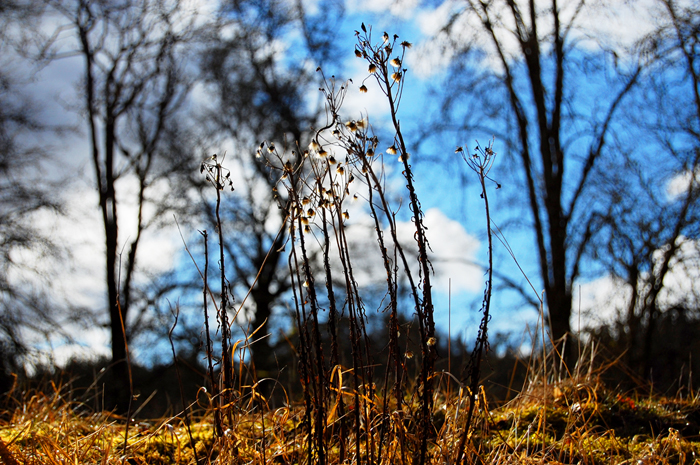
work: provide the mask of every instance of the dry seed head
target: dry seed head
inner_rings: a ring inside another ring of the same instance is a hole
[[[312,217],[315,215],[315,211],[311,208],[307,210],[307,217],[311,218]]]
[[[339,175],[343,175],[344,173],[344,167],[340,165],[339,165],[336,170],[336,171]]]
[[[302,200],[302,205],[308,205],[310,202],[310,198],[309,200],[308,196],[305,196]]]
[[[353,132],[354,132],[358,129],[355,121],[349,121],[345,123],[345,126]]]
[[[390,146],[392,147],[387,148],[386,152],[392,155],[395,155],[397,153],[397,149],[395,145]]]
[[[304,232],[306,233],[310,233],[311,231],[311,227],[309,225],[305,225],[304,228]]]
[[[274,143],[268,143],[268,151],[269,153],[273,153],[275,149],[275,147]]]
[[[304,281],[303,286],[303,287],[308,288],[309,286],[309,285],[308,281]]]
[[[412,351],[408,351],[405,353],[405,357],[408,359],[412,359],[414,355]]]
[[[367,157],[371,157],[374,156],[374,151],[372,147],[371,147],[367,149],[366,154]]]
[[[337,161],[332,155],[328,157],[328,160],[331,165],[333,165],[337,163]]]
[[[309,148],[310,150],[319,151],[321,148],[317,141],[314,138],[309,145]]]
[[[407,161],[410,157],[410,153],[407,153],[403,154],[398,157],[398,161],[401,162]]]
[[[411,48],[412,46],[412,44],[411,43],[407,41],[403,41],[401,44],[402,47],[407,48]]]
[[[383,36],[383,40],[386,44],[389,40],[389,35],[386,33],[388,32],[384,32],[382,38]]]
[[[378,70],[377,69],[376,65],[372,64],[370,64],[368,69],[369,73],[374,73]]]
[[[437,342],[437,339],[434,337],[430,337],[427,342],[427,345],[432,347],[433,345],[434,347]]]
[[[318,152],[318,156],[321,158],[325,158],[328,154],[324,149],[322,149]]]
[[[392,58],[391,62],[390,62],[392,66],[399,68],[401,65],[401,60],[397,57],[393,59]]]
[[[359,89],[361,93],[367,93],[368,90],[366,86],[364,84],[362,85],[361,85]]]
[[[396,72],[391,75],[392,79],[396,82],[400,82],[402,78],[402,73],[400,72]]]
[[[343,217],[345,220],[349,220],[349,212],[346,210],[347,211],[343,212]]]
[[[360,58],[362,57],[362,53],[359,49],[355,48],[355,53],[356,57]]]

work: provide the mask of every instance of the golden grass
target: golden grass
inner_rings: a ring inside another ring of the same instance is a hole
[[[540,463],[605,464],[700,464],[700,397],[694,396],[681,398],[639,397],[607,389],[597,375],[589,375],[544,382],[542,376],[532,377],[527,387],[514,399],[502,406],[490,409],[483,389],[479,399],[478,412],[467,448],[465,462],[471,464]],[[4,412],[0,424],[0,457],[5,464],[196,464],[188,433],[180,416],[152,421],[131,421],[127,445],[124,449],[125,418],[106,413],[93,412],[83,404],[71,400],[71,394],[52,384],[45,392],[30,392],[12,397],[14,407]],[[307,463],[315,456],[308,452],[309,431],[304,420],[304,407],[299,405],[264,411],[238,412],[233,416],[235,425],[220,439],[214,437],[211,411],[195,412],[191,430],[200,464],[226,464]],[[410,464],[418,447],[417,406],[408,405],[385,416],[380,396],[375,397],[360,417],[362,425],[358,450],[351,424],[354,414],[339,419],[331,407],[325,427],[327,463],[338,463],[343,446],[346,463]],[[453,388],[449,399],[444,388],[436,393],[433,414],[434,434],[429,439],[429,464],[454,463],[468,400]],[[343,436],[340,428],[344,421],[346,428]]]

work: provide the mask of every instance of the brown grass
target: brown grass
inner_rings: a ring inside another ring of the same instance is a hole
[[[600,373],[589,370],[579,377],[557,380],[555,371],[532,370],[528,384],[521,393],[505,405],[491,409],[482,387],[463,463],[474,464],[534,463],[691,464],[700,461],[700,398],[696,395],[681,398],[639,397],[607,389],[600,380]],[[46,392],[15,392],[9,400],[15,406],[3,412],[0,428],[0,456],[5,464],[121,464],[196,464],[190,441],[181,416],[132,423],[125,455],[123,450],[125,418],[105,413],[92,412],[86,405],[72,400],[72,394],[53,384]],[[310,430],[304,420],[305,406],[301,403],[273,410],[240,412],[234,430],[217,439],[214,430],[212,409],[195,412],[191,429],[200,464],[248,463],[255,464],[284,464],[307,463]],[[371,452],[364,446],[376,447],[383,440],[382,457],[375,456],[373,464],[413,464],[420,447],[420,426],[409,399],[401,411],[384,406],[381,392],[366,401],[367,409],[361,416],[360,434],[364,436],[359,451],[350,446],[346,452],[345,463],[366,463]],[[442,388],[434,393],[432,417],[433,430],[427,439],[426,463],[453,463],[468,403],[467,396],[459,392],[447,399]],[[355,444],[353,436],[358,429],[348,423],[346,430],[349,437],[339,438],[340,424],[353,422],[353,415],[337,416],[337,400],[331,408],[322,431],[327,443],[326,458],[327,463],[339,463],[340,443]],[[354,393],[347,392],[348,403]]]

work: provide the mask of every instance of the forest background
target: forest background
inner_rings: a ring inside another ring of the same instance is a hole
[[[527,354],[538,342],[532,333],[543,307],[552,340],[574,335],[562,349],[566,355],[578,340],[596,340],[641,380],[666,387],[690,384],[698,372],[698,302],[700,117],[700,8],[697,3],[654,0],[619,2],[423,2],[261,1],[205,2],[143,1],[92,2],[83,0],[34,2],[15,0],[0,5],[2,64],[0,68],[0,255],[0,330],[5,374],[27,376],[101,356],[97,366],[126,371],[127,343],[132,363],[152,369],[172,363],[168,333],[179,308],[179,322],[171,335],[180,359],[202,364],[201,280],[184,245],[201,264],[204,252],[201,231],[209,231],[211,263],[215,263],[216,193],[199,168],[214,155],[230,170],[233,190],[222,193],[222,229],[232,301],[233,341],[256,334],[243,356],[264,377],[285,368],[294,336],[287,238],[269,167],[256,156],[261,142],[273,143],[289,160],[309,147],[326,120],[323,95],[317,91],[324,81],[348,86],[343,119],[370,122],[385,155],[387,193],[395,192],[397,231],[406,248],[416,247],[408,200],[401,200],[401,167],[391,152],[395,135],[390,111],[368,78],[367,63],[355,56],[356,33],[364,22],[378,39],[385,31],[411,43],[397,67],[402,85],[401,129],[406,133],[434,266],[435,317],[441,354],[446,354],[448,337],[470,348],[482,316],[479,311],[488,263],[481,189],[454,149],[491,143],[498,156],[492,169],[491,228],[502,241],[495,244],[491,345],[496,356]],[[382,267],[368,210],[360,203],[348,206],[348,237],[364,264],[358,272],[358,284],[376,295],[367,304],[370,329],[382,341]],[[406,297],[402,305],[407,329],[415,315]],[[210,335],[220,336],[212,315]]]

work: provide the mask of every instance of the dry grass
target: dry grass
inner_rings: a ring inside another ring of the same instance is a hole
[[[557,373],[533,370],[525,390],[505,405],[490,410],[482,388],[464,460],[468,464],[536,463],[685,464],[700,463],[700,396],[680,398],[638,397],[607,389],[600,380],[600,373],[590,371],[557,380]],[[73,394],[53,385],[47,392],[15,393],[11,400],[15,407],[2,413],[0,456],[5,464],[120,464],[197,464],[181,416],[131,423],[126,451],[124,447],[125,418],[103,413],[91,412],[87,405],[71,400]],[[305,406],[300,404],[261,412],[258,406],[236,413],[235,428],[216,439],[212,410],[194,413],[195,420],[191,426],[199,463],[212,464],[247,463],[256,464],[279,463],[308,463],[309,431],[304,420]],[[391,410],[386,417],[381,393],[377,393],[361,416],[359,451],[355,446],[355,428],[347,423],[347,437],[339,436],[341,422],[353,422],[350,412],[340,419],[332,407],[322,433],[327,443],[326,458],[327,463],[339,463],[340,449],[345,447],[345,463],[409,464],[414,462],[420,443],[420,425],[412,412],[420,413],[420,409],[407,400],[401,411]],[[433,431],[427,439],[428,450],[426,463],[453,463],[469,400],[457,391],[448,399],[440,388],[434,395],[432,417]],[[383,452],[378,456],[380,441]]]

